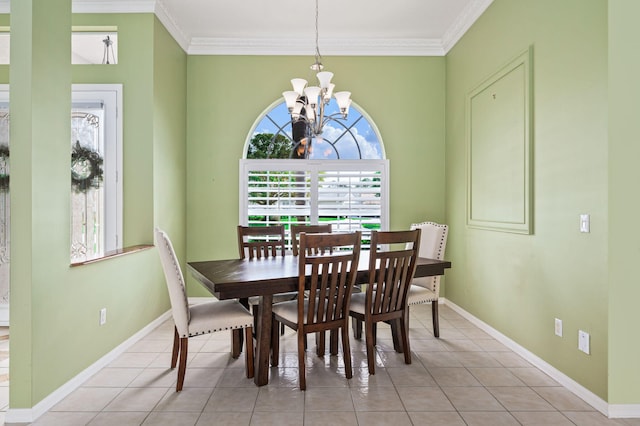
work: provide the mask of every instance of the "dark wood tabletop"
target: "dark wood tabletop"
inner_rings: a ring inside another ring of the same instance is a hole
[[[281,257],[274,257],[259,259],[236,259],[189,262],[188,267],[193,276],[213,294],[220,299],[244,298],[248,297],[297,291],[298,287],[298,258],[291,255]],[[422,258],[418,258],[415,277],[443,275],[446,269],[451,268],[451,262],[447,261]],[[358,268],[357,282],[364,283],[368,281],[368,252],[362,252]]]

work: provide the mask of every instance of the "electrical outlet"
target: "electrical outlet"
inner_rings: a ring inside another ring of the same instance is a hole
[[[562,320],[557,318],[555,318],[555,335],[561,337],[563,336],[563,329]]]
[[[578,349],[583,352],[587,354],[590,354],[590,338],[589,334],[581,330],[579,330],[578,341]]]
[[[106,323],[107,319],[107,310],[106,308],[102,308],[100,311],[100,320],[99,324],[102,325],[103,325]]]

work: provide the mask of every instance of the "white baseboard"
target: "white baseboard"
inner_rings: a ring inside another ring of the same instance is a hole
[[[10,325],[9,320],[10,313],[9,308],[9,304],[7,303],[4,303],[0,304],[0,326],[8,327]]]
[[[640,404],[609,404],[609,418],[640,418]]]
[[[104,356],[91,365],[50,394],[30,409],[8,409],[5,416],[5,423],[30,423],[34,421],[75,390],[96,373],[109,364],[161,324],[171,316],[171,311],[167,311],[159,317],[140,330]]]
[[[451,301],[440,298],[441,302],[455,311],[494,338],[518,354],[551,377],[588,404],[609,418],[633,418],[640,417],[640,404],[609,404],[598,396],[578,383],[525,348],[521,346],[487,324],[472,315]]]

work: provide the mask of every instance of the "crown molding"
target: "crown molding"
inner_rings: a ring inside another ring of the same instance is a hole
[[[442,38],[442,42],[444,50],[444,54],[448,53],[476,21],[492,3],[494,0],[474,0],[466,6],[457,18],[445,33]]]
[[[314,52],[314,46],[307,43],[275,38],[267,39],[245,38],[247,39],[223,38],[187,37],[171,15],[162,0],[72,0],[72,13],[154,13],[170,34],[187,54],[198,55],[308,55]],[[494,0],[473,0],[463,10],[441,39],[361,39],[357,40],[329,39],[322,41],[322,53],[326,55],[348,56],[443,56],[447,54],[491,4]],[[10,0],[0,0],[0,13],[10,13]]]
[[[349,40],[335,39],[322,39],[321,54],[329,56],[443,56],[445,52],[440,40],[434,39],[369,39]],[[199,55],[312,55],[315,50],[313,43],[276,38],[269,39],[263,38],[259,39],[251,38],[244,39],[214,38],[192,38],[187,54]]]
[[[154,12],[159,21],[162,23],[169,33],[185,52],[188,52],[190,43],[188,38],[169,13],[164,3],[160,0],[155,1],[156,6]]]

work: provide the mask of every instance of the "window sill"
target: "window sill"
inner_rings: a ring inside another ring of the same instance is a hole
[[[110,259],[121,256],[146,250],[154,247],[154,245],[137,245],[108,252],[106,252],[104,256],[97,258],[84,261],[80,262],[73,263],[69,266],[73,267],[85,265]]]

